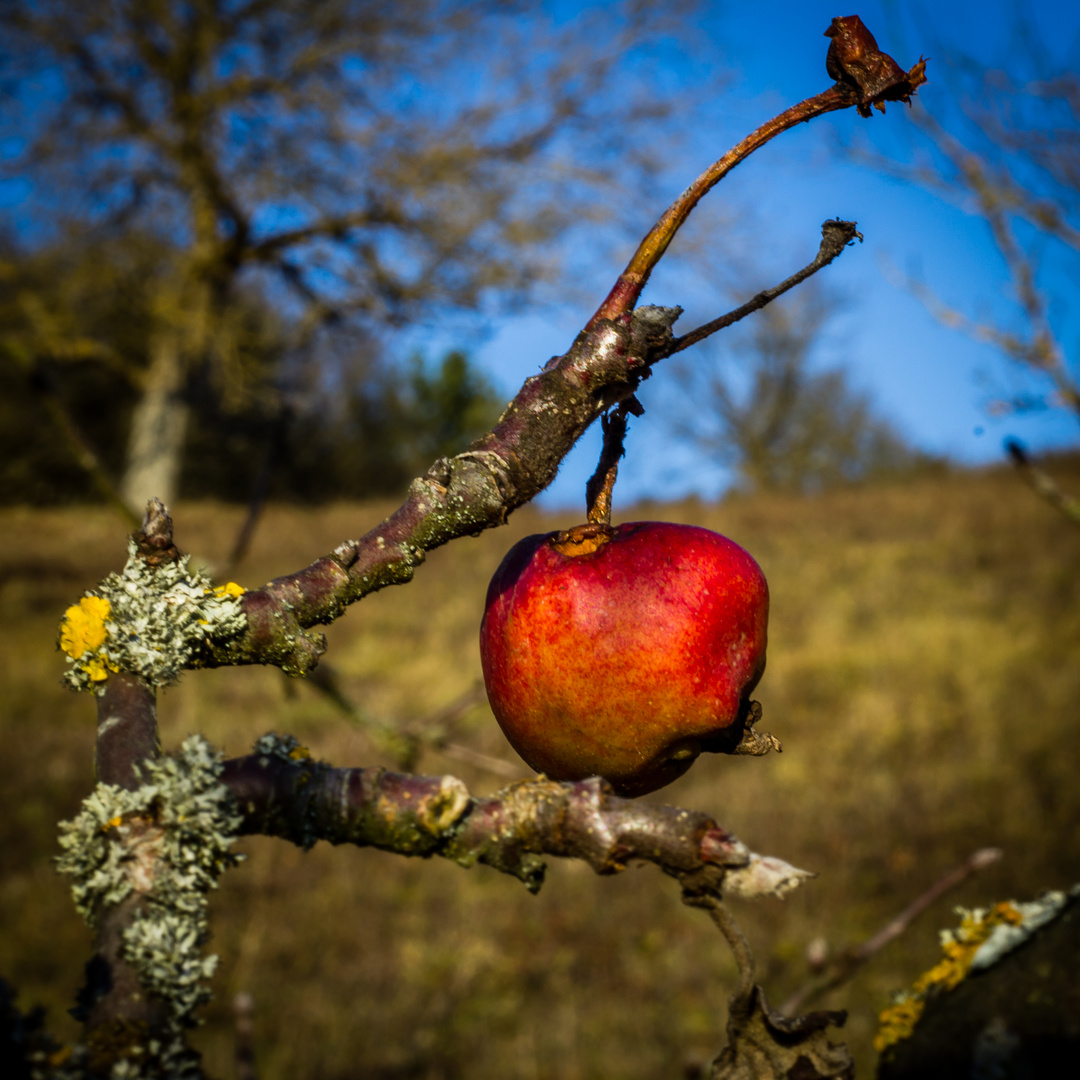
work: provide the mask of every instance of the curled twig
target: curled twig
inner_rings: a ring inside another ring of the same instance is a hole
[[[755,967],[752,952],[740,927],[726,906],[714,892],[689,889],[683,895],[684,903],[706,909],[732,950],[739,972],[737,988],[728,1001],[727,1044],[713,1062],[710,1071],[710,1080],[773,1080],[780,1077],[801,1078],[808,1080],[851,1080],[854,1073],[852,1060],[845,1045],[831,1043],[826,1035],[828,1027],[844,1025],[846,1012],[818,1012],[790,1019],[769,1008],[763,989],[755,983]]]
[[[705,909],[727,942],[735,959],[739,974],[737,986],[730,998],[729,1008],[732,1013],[746,1011],[750,1004],[755,985],[755,961],[748,942],[737,921],[717,894],[706,892],[684,890],[682,901],[688,905]]]

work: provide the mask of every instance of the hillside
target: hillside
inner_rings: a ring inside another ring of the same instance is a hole
[[[819,872],[820,877],[786,902],[736,908],[758,955],[760,979],[777,1004],[807,978],[806,945],[823,937],[835,951],[869,934],[978,846],[1001,846],[1006,858],[944,900],[826,1005],[852,1010],[846,1035],[869,1077],[876,1012],[936,956],[936,928],[953,923],[952,909],[1079,882],[1080,754],[1080,532],[1005,471],[965,472],[807,498],[759,497],[636,508],[622,518],[660,518],[706,525],[744,544],[765,569],[773,596],[768,669],[756,695],[785,752],[765,759],[707,759],[652,799],[708,811],[754,848]],[[647,867],[604,880],[577,865],[554,865],[538,898],[496,873],[320,845],[307,856],[270,840],[244,842],[250,860],[226,877],[215,899],[215,949],[223,956],[207,1024],[196,1037],[213,1075],[232,1075],[230,998],[241,989],[256,997],[256,1041],[261,1077],[596,1080],[674,1077],[719,1049],[733,967],[707,918],[680,905],[676,885]],[[92,782],[93,705],[61,689],[55,627],[66,605],[124,559],[124,530],[102,509],[0,511],[0,831],[0,972],[70,1037],[77,1029],[67,1015],[91,941],[52,866],[57,818],[71,816]],[[480,677],[476,638],[487,581],[508,546],[524,534],[572,524],[524,510],[504,529],[434,552],[411,585],[371,596],[330,629],[330,660],[347,695],[370,717],[406,723],[434,715],[469,691]],[[196,730],[233,755],[269,729],[296,734],[317,754],[337,764],[390,764],[364,732],[318,692],[269,669],[193,673],[161,699],[162,730],[167,747]],[[238,580],[251,585],[296,568],[379,520],[389,505],[340,505],[314,511],[280,507],[269,510]],[[178,543],[212,560],[225,552],[242,511],[196,503],[175,510]],[[511,764],[516,760],[483,704],[457,721],[452,741]],[[428,750],[416,770],[457,773],[477,792],[493,791],[507,779],[459,758]],[[1080,492],[1080,461],[1058,468],[1063,483]]]

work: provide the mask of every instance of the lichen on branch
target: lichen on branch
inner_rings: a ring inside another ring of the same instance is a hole
[[[101,931],[101,921],[123,914],[117,926],[119,955],[111,958],[101,953],[88,966],[89,983],[81,996],[80,1013],[88,1023],[87,1040],[91,1054],[102,1052],[99,1044],[115,1045],[109,1033],[132,1019],[102,1005],[117,988],[119,964],[131,966],[154,1013],[138,1016],[147,1037],[115,1043],[134,1075],[180,1075],[191,1060],[182,1038],[183,1030],[195,1023],[194,1011],[211,997],[206,983],[216,968],[218,957],[201,955],[208,934],[207,897],[222,872],[240,860],[231,849],[241,821],[229,790],[221,781],[222,758],[202,737],[192,735],[175,756],[144,762],[141,786],[133,790],[100,783],[87,798],[75,819],[61,824],[59,869],[73,878],[72,889],[76,907],[90,925]]]
[[[190,555],[155,565],[140,552],[134,536],[128,541],[128,558],[122,572],[110,574],[66,611],[59,630],[58,645],[69,661],[63,681],[73,690],[90,690],[100,694],[108,675],[122,672],[143,677],[152,687],[173,684],[183,669],[194,664],[206,640],[226,641],[243,632],[247,622],[239,601],[245,590],[233,582],[218,587],[206,576],[190,569]]]

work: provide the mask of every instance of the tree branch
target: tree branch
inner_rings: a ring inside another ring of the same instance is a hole
[[[864,113],[887,100],[906,100],[925,79],[922,60],[906,74],[882,52],[856,16],[833,20],[827,66],[838,85],[789,109],[751,134],[698,178],[653,227],[603,303],[566,354],[549,361],[540,374],[527,380],[494,429],[456,457],[438,459],[425,475],[413,481],[406,501],[390,518],[358,540],[346,541],[305,569],[245,594],[241,601],[248,629],[230,641],[210,640],[191,666],[269,663],[299,677],[312,669],[326,648],[324,635],[310,632],[312,626],[333,622],[350,604],[383,587],[409,581],[427,552],[453,539],[504,523],[510,512],[532,499],[552,481],[561,461],[588,426],[610,406],[629,399],[654,363],[673,352],[672,325],[682,309],[649,307],[633,310],[647,277],[699,199],[736,164],[781,131],[826,112],[855,105]],[[825,225],[815,270],[829,261],[856,235],[853,224],[837,222]]]
[[[805,280],[837,258],[843,250],[857,239],[861,242],[864,236],[855,228],[857,223],[831,219],[821,224],[822,237],[818,252],[811,263],[777,285],[754,296],[751,300],[730,312],[674,340],[671,349],[671,354],[679,352],[757,311]]]
[[[781,876],[792,883],[807,875],[777,860],[761,859],[705,814],[615,797],[608,783],[596,777],[576,783],[556,783],[543,778],[518,782],[485,799],[470,795],[462,781],[450,776],[422,777],[375,769],[335,768],[311,761],[294,741],[270,736],[260,742],[254,755],[226,761],[223,781],[232,791],[243,819],[242,832],[278,836],[308,848],[318,840],[375,847],[398,854],[425,857],[437,855],[467,867],[478,862],[518,878],[534,893],[541,887],[545,872],[544,855],[583,859],[599,874],[617,873],[635,860],[649,861],[698,892],[718,892],[722,885],[744,896],[774,895]],[[759,867],[769,863],[784,870],[761,876]]]
[[[96,923],[95,953],[86,966],[86,983],[80,991],[76,1016],[85,1023],[85,1039],[92,1061],[114,1063],[127,1054],[127,1048],[164,1035],[169,1012],[162,1002],[147,992],[125,951],[125,931],[148,912],[146,896],[137,889],[131,895],[104,910]],[[144,677],[122,672],[110,674],[97,700],[98,712],[95,769],[98,782],[135,792],[146,780],[139,768],[160,757],[155,690]],[[141,530],[134,536],[138,554],[152,567],[177,558],[179,554],[172,541],[172,520],[160,500],[149,502]],[[143,879],[152,879],[159,854],[156,847],[160,831],[153,821],[138,819],[124,824],[125,842],[138,852]],[[120,842],[120,829],[114,829],[113,842]]]
[[[308,628],[337,619],[349,604],[378,589],[410,580],[427,552],[453,539],[505,523],[508,513],[532,499],[552,481],[563,457],[595,418],[612,404],[629,397],[671,340],[670,325],[680,309],[644,308],[623,326],[607,323],[581,335],[566,355],[552,359],[541,373],[528,379],[495,428],[459,456],[438,459],[425,475],[413,481],[405,502],[392,516],[360,539],[347,541],[305,569],[245,594],[240,600],[249,625],[245,634],[229,642],[214,642],[196,661],[196,666],[254,663],[274,663],[290,674],[302,675],[312,668],[325,648],[324,638]]]
[[[737,165],[774,137],[790,128],[824,114],[857,104],[857,98],[850,89],[838,84],[821,93],[792,106],[756,129],[701,174],[673,203],[645,237],[607,297],[587,325],[585,330],[590,330],[603,320],[616,319],[633,309],[652,271],[663,256],[677,232],[701,198]]]

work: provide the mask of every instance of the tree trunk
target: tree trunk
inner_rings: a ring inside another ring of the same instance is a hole
[[[185,375],[178,334],[173,330],[165,330],[154,341],[143,397],[136,404],[132,418],[122,490],[124,500],[139,514],[150,498],[157,497],[170,506],[176,498],[188,417],[188,407],[183,397]]]

